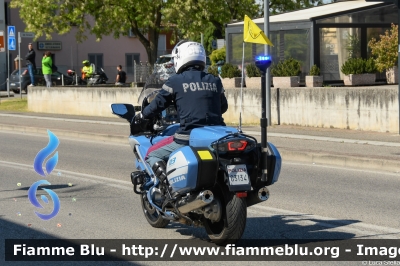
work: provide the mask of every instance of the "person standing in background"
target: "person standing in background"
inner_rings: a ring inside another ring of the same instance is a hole
[[[52,81],[51,83],[52,65],[53,65],[52,61],[51,52],[47,51],[46,51],[42,59],[42,72],[43,72],[46,83],[46,87],[51,87]]]
[[[116,81],[115,85],[123,85],[126,81],[126,73],[122,70],[122,66],[120,65],[118,65],[117,68],[117,74]]]
[[[34,52],[32,43],[29,43],[28,46],[29,51],[28,52],[26,56],[25,55],[26,65],[27,65],[31,81],[31,84],[28,86],[35,86],[34,73],[34,72],[36,69],[35,56],[36,58],[35,50]]]

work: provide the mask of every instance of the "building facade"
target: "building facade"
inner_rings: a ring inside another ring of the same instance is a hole
[[[312,65],[316,64],[320,69],[325,81],[333,83],[340,82],[343,78],[340,68],[349,57],[355,57],[370,58],[371,52],[367,43],[373,38],[379,39],[379,35],[390,29],[392,24],[398,24],[398,8],[394,4],[381,2],[366,2],[362,0],[339,2],[292,12],[276,15],[270,17],[270,32],[269,37],[274,46],[270,48],[272,59],[275,63],[286,58],[291,57],[300,61],[302,68],[301,81],[307,75]],[[240,65],[242,61],[243,22],[228,24],[226,30],[227,56],[227,62]],[[245,43],[245,63],[254,61],[255,56],[264,52],[264,45]],[[252,19],[260,28],[264,29],[264,18]],[[385,75],[381,73],[377,79],[384,79]]]
[[[73,29],[70,33],[62,35],[54,34],[51,40],[46,40],[44,36],[35,41],[29,38],[22,38],[20,46],[22,59],[24,58],[28,50],[28,43],[33,42],[36,53],[36,64],[40,65],[43,53],[47,50],[51,51],[54,57],[54,61],[60,72],[65,73],[69,69],[79,70],[82,66],[82,61],[87,59],[98,67],[103,67],[111,82],[115,79],[117,73],[116,68],[117,65],[122,65],[124,71],[127,72],[127,82],[133,82],[132,77],[134,73],[134,61],[137,63],[146,63],[148,59],[145,48],[139,40],[131,33],[126,36],[122,36],[118,39],[115,39],[111,36],[104,36],[101,41],[96,41],[95,35],[87,35],[87,39],[81,43],[76,42],[75,32]],[[9,7],[9,0],[0,0],[3,11],[0,7],[0,30],[7,32],[7,26],[15,26],[17,32],[25,32],[26,25],[19,17],[19,10]],[[169,54],[174,46],[171,42],[172,35],[171,31],[161,31],[158,46],[158,55]],[[2,52],[0,56],[1,73],[3,78],[8,76],[7,70],[6,53]],[[18,47],[15,51],[10,51],[9,60],[10,73],[15,69],[14,59],[18,56]],[[25,65],[24,60],[20,65]],[[3,83],[0,79],[0,84]]]

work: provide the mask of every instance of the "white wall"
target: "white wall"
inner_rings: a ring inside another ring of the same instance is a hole
[[[315,88],[279,88],[279,98],[277,89],[272,89],[271,96],[271,110],[272,124],[282,124],[317,127],[336,128],[399,133],[397,85],[390,86],[364,87],[349,87],[337,88],[333,87]],[[28,110],[37,112],[112,117],[109,107],[110,103],[130,103],[138,106],[137,100],[142,88],[94,87],[55,87],[48,89],[44,87],[29,88],[28,97]],[[243,103],[242,122],[246,125],[259,125],[261,114],[261,91],[257,89],[243,89]],[[224,115],[225,122],[238,125],[240,109],[240,89],[226,89],[226,95],[229,106],[228,110]]]

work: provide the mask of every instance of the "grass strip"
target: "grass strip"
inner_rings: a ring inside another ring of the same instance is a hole
[[[27,112],[27,99],[25,98],[21,98],[23,99],[0,99],[0,111],[14,111]]]

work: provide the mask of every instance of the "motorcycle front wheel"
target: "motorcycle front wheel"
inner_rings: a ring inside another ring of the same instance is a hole
[[[149,202],[147,198],[146,194],[142,194],[141,199],[142,210],[143,210],[146,219],[151,226],[157,228],[164,228],[168,225],[169,221],[169,220],[164,219],[159,213]]]
[[[222,215],[221,219],[217,222],[213,222],[208,219],[204,219],[204,225],[207,233],[209,237],[215,244],[220,245],[233,244],[237,242],[241,237],[244,231],[246,225],[247,213],[247,207],[245,198],[238,198],[234,193],[230,192],[226,185],[217,185],[215,190],[213,191],[221,202],[222,210]]]

